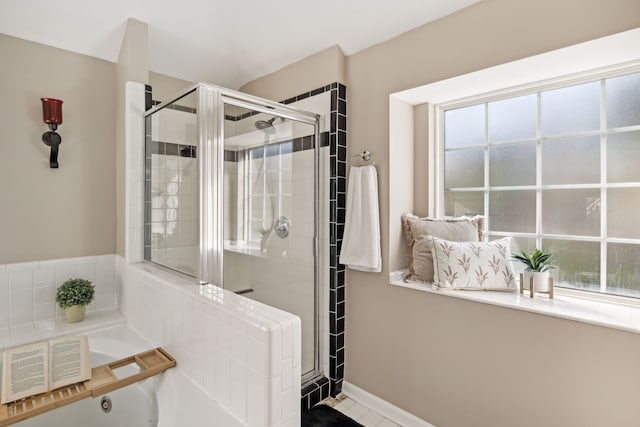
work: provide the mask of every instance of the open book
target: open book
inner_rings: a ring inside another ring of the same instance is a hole
[[[86,380],[91,378],[91,371],[87,336],[70,336],[19,347],[5,351],[3,356],[1,402],[3,404],[48,391],[67,385]]]

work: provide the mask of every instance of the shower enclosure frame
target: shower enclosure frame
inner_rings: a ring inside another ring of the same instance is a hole
[[[319,172],[320,164],[320,115],[240,92],[214,85],[203,83],[199,83],[185,89],[172,98],[146,111],[144,117],[149,118],[155,113],[183,98],[195,92],[197,99],[196,114],[199,199],[199,257],[196,278],[200,285],[213,284],[224,288],[223,274],[224,228],[224,106],[231,105],[292,120],[314,126],[314,195],[313,199],[314,207],[312,250],[314,261],[313,279],[314,283],[314,370],[302,374],[302,384],[322,376],[320,351],[321,347],[320,338],[320,265],[319,230],[320,186]]]

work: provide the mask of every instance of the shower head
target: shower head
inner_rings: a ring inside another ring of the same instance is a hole
[[[276,120],[276,117],[273,117],[269,120],[259,120],[255,122],[255,127],[259,130],[267,131],[272,130],[274,121]]]

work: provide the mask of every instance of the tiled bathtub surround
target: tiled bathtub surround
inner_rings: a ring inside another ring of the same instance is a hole
[[[118,275],[122,284],[122,298],[121,309],[127,318],[128,326],[156,346],[163,346],[176,357],[179,369],[240,421],[249,426],[298,426],[300,418],[299,394],[300,386],[300,319],[290,314],[210,285],[200,286],[149,264],[128,264],[119,256],[116,261]]]
[[[114,255],[95,256],[0,265],[0,328],[14,327],[19,325],[48,320],[58,317],[64,317],[64,312],[55,304],[55,294],[56,288],[69,278],[79,277],[92,281],[96,287],[94,301],[87,308],[87,312],[103,309],[111,309],[115,308],[116,292],[114,266]]]

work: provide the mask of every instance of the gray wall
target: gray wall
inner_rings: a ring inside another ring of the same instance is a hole
[[[346,380],[438,426],[480,426],[513,425],[523,426],[638,425],[640,408],[634,401],[640,390],[640,368],[634,355],[640,351],[640,341],[637,335],[589,325],[389,286],[386,274],[375,275],[349,271],[347,279]],[[377,163],[379,168],[383,258],[385,274],[395,254],[389,251],[389,236],[400,227],[399,218],[388,216],[390,191],[402,191],[390,184],[389,164],[384,155],[395,148],[388,145],[388,109],[390,93],[440,80],[640,26],[640,3],[636,0],[544,0],[538,1],[486,0],[467,9],[349,57],[347,62],[349,101],[348,107],[350,150],[359,150],[366,146],[381,154]]]
[[[573,426],[588,425],[637,426],[640,415],[636,398],[640,393],[639,339],[636,334],[390,286],[387,267],[398,255],[389,252],[389,237],[400,225],[399,217],[389,218],[389,192],[403,190],[390,185],[389,166],[389,122],[389,94],[640,26],[640,3],[636,0],[539,0],[485,0],[469,8],[346,58],[349,156],[367,147],[377,153],[376,161],[379,177],[382,243],[384,273],[378,274],[347,271],[346,355],[345,380],[439,426]],[[286,98],[290,70],[284,69],[243,87],[247,91],[276,99]],[[313,81],[297,84],[311,89],[318,78],[314,61],[296,63],[295,72],[313,75]],[[426,212],[425,197],[414,199],[416,211]],[[416,190],[427,189],[427,183],[416,183]],[[258,91],[258,83],[269,84]]]
[[[58,258],[115,253],[115,162],[114,157],[115,67],[112,63],[0,34],[0,55],[2,62],[0,69],[0,121],[2,132],[0,142],[0,264]],[[41,135],[49,129],[42,121],[41,96],[63,99],[63,124],[58,128],[62,138],[59,157],[60,169],[49,169],[49,149],[41,140]]]

